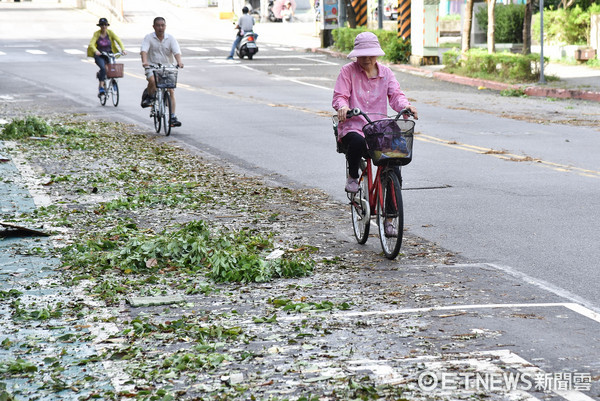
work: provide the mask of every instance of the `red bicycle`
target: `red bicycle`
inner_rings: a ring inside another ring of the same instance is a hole
[[[381,244],[385,256],[389,259],[394,259],[398,254],[401,247],[404,224],[404,215],[402,199],[402,178],[399,166],[408,164],[412,159],[413,136],[415,121],[403,118],[412,114],[408,109],[404,109],[395,116],[373,121],[361,109],[356,108],[348,111],[347,118],[363,116],[367,122],[363,129],[367,146],[368,154],[363,156],[360,166],[359,191],[353,194],[348,194],[351,206],[352,222],[355,236],[359,244],[365,244],[369,235],[372,214],[374,210]],[[333,126],[339,153],[346,153],[341,144],[337,140],[337,116],[333,116]],[[374,177],[372,164],[378,167]]]

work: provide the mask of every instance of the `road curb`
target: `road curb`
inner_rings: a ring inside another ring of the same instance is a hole
[[[585,100],[597,102],[600,102],[600,92],[587,91],[566,89],[546,88],[533,86],[524,88],[524,93],[529,96],[549,97],[556,98],[567,98]]]
[[[509,84],[488,80],[466,77],[438,71],[434,72],[421,68],[403,64],[395,64],[391,67],[396,70],[416,74],[454,83],[471,86],[502,91],[508,89],[522,89],[526,95],[538,97],[547,97],[565,99],[576,99],[600,102],[600,92],[554,88],[549,88],[537,86],[527,86],[527,84]]]

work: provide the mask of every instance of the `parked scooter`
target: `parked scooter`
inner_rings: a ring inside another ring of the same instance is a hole
[[[236,55],[242,60],[246,55],[250,61],[252,60],[254,55],[258,52],[258,47],[256,43],[256,40],[258,36],[255,32],[245,32],[242,38],[238,44],[236,48]]]

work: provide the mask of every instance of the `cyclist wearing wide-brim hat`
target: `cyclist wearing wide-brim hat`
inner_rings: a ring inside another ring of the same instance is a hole
[[[118,53],[117,43],[120,48],[123,55],[127,53],[121,40],[113,31],[108,29],[109,23],[106,18],[100,18],[97,25],[101,28],[94,33],[88,47],[87,52],[87,57],[94,57],[96,63],[101,70],[96,74],[99,81],[99,94],[104,93],[104,81],[106,78],[106,71],[105,66],[108,61],[107,57],[103,56],[102,52]]]
[[[335,84],[332,105],[337,112],[339,121],[338,130],[338,139],[347,148],[346,157],[348,164],[348,177],[345,188],[346,192],[353,193],[358,192],[359,165],[361,157],[367,152],[366,144],[362,127],[368,122],[361,116],[346,120],[346,115],[349,110],[357,107],[367,114],[374,114],[387,115],[388,101],[391,108],[398,112],[407,107],[414,114],[414,118],[418,119],[417,110],[409,101],[401,89],[400,85],[391,69],[377,62],[377,58],[385,54],[381,48],[376,35],[371,32],[362,32],[356,36],[353,50],[348,54],[348,58],[356,57],[356,61],[343,66]]]

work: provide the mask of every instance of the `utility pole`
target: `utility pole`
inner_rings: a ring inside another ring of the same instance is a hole
[[[540,30],[541,34],[540,41],[540,78],[539,83],[544,84],[546,83],[544,75],[544,54],[543,50],[544,44],[544,32],[543,28],[544,24],[543,21],[543,17],[544,1],[540,0]]]
[[[343,29],[346,25],[347,17],[346,6],[347,8],[347,0],[339,0],[338,3],[339,23],[339,27]],[[323,18],[323,14],[321,17]],[[319,0],[322,1],[324,0]]]

